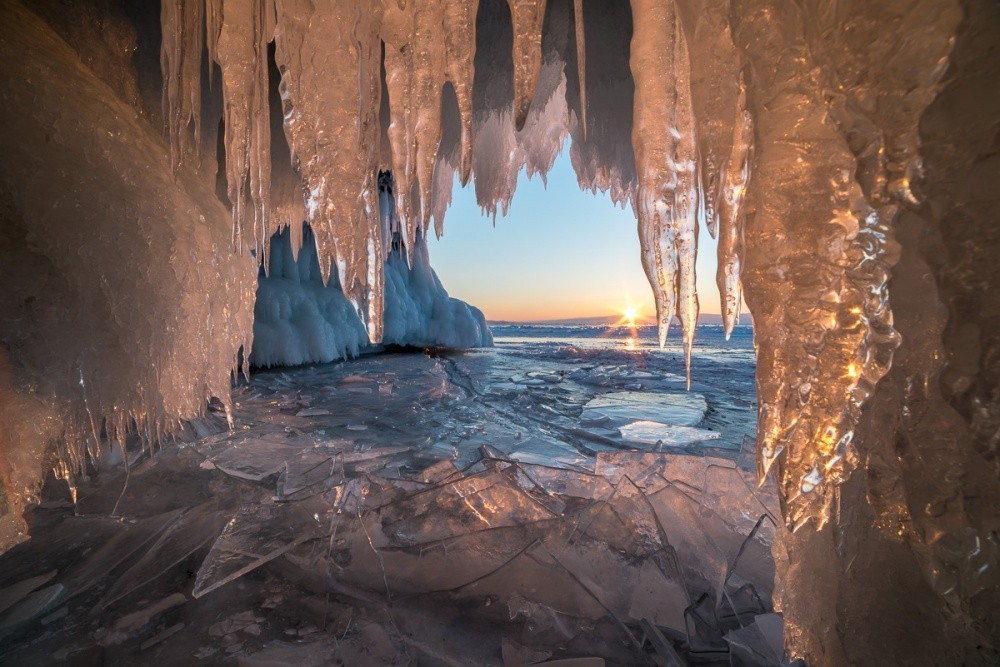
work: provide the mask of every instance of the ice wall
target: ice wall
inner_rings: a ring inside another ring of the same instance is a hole
[[[0,455],[7,497],[16,511],[32,500],[47,465],[71,480],[88,474],[109,446],[119,447],[131,432],[151,444],[175,430],[182,420],[200,415],[213,395],[228,404],[231,379],[241,345],[249,349],[255,267],[252,260],[232,253],[227,212],[211,190],[187,168],[171,169],[170,147],[137,110],[100,79],[46,23],[18,3],[6,2],[0,9],[0,57],[6,62],[0,73],[0,152],[0,278],[5,296],[0,300],[0,365]],[[135,89],[135,82],[118,84],[125,90]]]
[[[324,286],[316,251],[315,239],[310,228],[306,226],[303,245],[296,260],[293,256],[290,230],[284,230],[270,239],[270,274],[260,273],[254,312],[254,346],[250,361],[255,366],[290,366],[356,357],[361,352],[374,350],[356,306],[345,295],[335,274]],[[431,267],[426,243],[421,233],[414,239],[417,246],[409,263],[399,233],[385,265],[386,288],[383,344],[390,345],[462,349],[492,346],[492,336],[481,310],[450,297]]]

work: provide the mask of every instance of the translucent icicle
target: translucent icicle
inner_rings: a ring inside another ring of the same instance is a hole
[[[677,14],[681,21],[690,51],[691,71],[691,91],[696,117],[696,125],[701,166],[705,221],[710,235],[716,237],[719,221],[719,203],[732,147],[736,117],[736,102],[740,86],[740,67],[729,24],[730,0],[676,0]]]
[[[677,94],[676,105],[676,130],[679,134],[674,166],[677,171],[677,188],[675,192],[673,210],[675,233],[674,241],[678,258],[678,288],[677,315],[682,327],[687,388],[690,388],[692,348],[699,312],[699,305],[696,286],[696,266],[699,208],[702,203],[698,165],[698,152],[695,133],[695,119],[691,95],[691,66],[683,27],[678,23],[674,45],[675,50],[674,67]]]
[[[753,137],[752,120],[745,104],[745,88],[742,83],[736,105],[737,121],[733,128],[732,146],[727,168],[723,178],[718,208],[719,231],[717,278],[724,329],[727,341],[739,319],[742,300],[741,266],[745,214],[741,207],[749,176],[749,163]]]
[[[583,137],[586,142],[587,136],[587,105],[586,82],[586,45],[583,0],[574,0],[574,11],[577,69],[580,98],[581,120]]]
[[[445,0],[444,25],[447,55],[446,74],[454,89],[458,105],[461,122],[460,181],[463,186],[467,184],[471,174],[473,139],[472,129],[473,115],[472,94],[476,45],[476,22],[479,0]]]
[[[416,143],[416,174],[420,208],[419,225],[408,223],[407,249],[410,258],[416,246],[417,226],[426,236],[431,210],[431,199],[434,169],[441,138],[441,96],[448,64],[446,42],[444,35],[444,6],[439,2],[416,3],[414,19],[413,52],[413,97],[405,103],[414,105],[415,115],[410,117],[414,124],[412,136]]]
[[[412,117],[415,113],[414,86],[414,48],[412,41],[415,30],[415,3],[411,2],[402,7],[389,3],[385,11],[381,32],[385,47],[385,80],[389,98],[390,123],[388,129],[388,136],[392,151],[392,169],[395,186],[394,191],[397,215],[405,231],[404,237],[409,251],[414,247],[415,222],[411,195],[416,176],[416,142]]]
[[[223,7],[223,16],[216,51],[223,82],[223,114],[225,129],[226,169],[228,195],[232,208],[235,244],[242,252],[244,231],[249,219],[245,208],[248,196],[253,209],[253,246],[259,250],[259,258],[265,257],[269,227],[267,223],[270,207],[270,124],[269,119],[267,46],[274,32],[274,8],[270,0],[226,0]]]
[[[684,36],[672,3],[655,0],[632,0],[634,28],[630,64],[635,82],[633,130],[632,138],[639,184],[636,202],[643,267],[653,288],[660,345],[664,346],[670,321],[676,312],[683,328],[687,371],[690,375],[690,353],[698,312],[695,278],[698,209],[697,158],[690,90],[690,68]]]
[[[306,189],[306,211],[314,232],[324,280],[329,280],[332,261],[336,261],[339,284],[367,323],[370,340],[380,343],[382,335],[383,275],[384,257],[378,202],[377,172],[379,156],[381,86],[380,75],[381,42],[378,38],[382,16],[362,0],[337,0],[318,9],[309,0],[283,0],[278,7],[275,56],[282,75],[280,89],[283,105],[285,134]]]
[[[161,70],[163,75],[162,108],[170,146],[172,167],[176,169],[183,159],[185,152],[190,149],[188,128],[193,122],[194,128],[193,146],[197,155],[200,147],[201,131],[201,73],[203,4],[199,2],[185,2],[181,0],[164,0],[161,4],[161,26],[162,36],[160,54]]]
[[[515,128],[520,131],[524,126],[537,84],[542,61],[541,40],[547,0],[508,0],[513,28],[514,100]]]

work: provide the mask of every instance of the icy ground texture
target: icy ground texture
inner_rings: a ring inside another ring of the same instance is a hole
[[[304,231],[304,245],[294,258],[288,229],[271,238],[269,276],[261,269],[254,312],[254,345],[250,360],[254,366],[290,366],[355,357],[370,345],[364,324],[355,307],[343,294],[336,275],[325,286],[321,275],[312,234],[308,227]],[[440,347],[458,349],[490,346],[492,337],[481,310],[449,296],[430,265],[426,241],[418,234],[412,265],[408,264],[398,244],[386,262],[385,327],[383,338],[385,344],[418,347]]]
[[[722,436],[719,448],[667,445],[636,450],[616,436],[615,425],[636,417],[617,399],[624,391],[664,405],[691,405],[682,378],[664,372],[683,358],[654,353],[506,345],[459,355],[372,355],[344,364],[259,372],[235,391],[235,431],[218,414],[190,423],[178,445],[132,462],[128,479],[121,470],[83,486],[75,509],[51,489],[45,505],[30,515],[37,536],[0,558],[0,661],[16,665],[57,661],[141,664],[215,664],[246,659],[296,665],[441,664],[521,666],[550,659],[593,656],[615,665],[706,663],[776,665],[781,655],[781,618],[773,613],[771,548],[778,504],[773,486],[757,489],[753,479],[753,406],[727,407],[725,384],[696,387],[705,410],[693,424]],[[704,378],[752,383],[752,364],[729,369],[705,367]],[[585,412],[603,395],[619,407],[599,426]]]

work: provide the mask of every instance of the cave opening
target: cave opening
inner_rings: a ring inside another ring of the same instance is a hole
[[[0,570],[0,657],[17,663],[420,664],[993,664],[1000,634],[1000,476],[997,452],[997,235],[1000,8],[987,0],[780,2],[776,0],[445,0],[441,2],[261,0],[5,2],[0,10],[0,372]],[[463,227],[450,205],[474,188],[476,204],[491,215],[520,205],[520,174],[570,173],[582,190],[598,190],[638,218],[639,265],[653,292],[656,334],[619,347],[580,325],[567,337],[502,323],[491,329],[473,297],[453,298],[431,268],[432,237]],[[715,279],[723,322],[715,333],[697,330],[706,292],[695,276]],[[698,238],[717,237],[715,270],[696,266]],[[754,329],[735,326],[745,296]],[[362,355],[370,340],[388,349]],[[399,355],[398,343],[427,350]]]

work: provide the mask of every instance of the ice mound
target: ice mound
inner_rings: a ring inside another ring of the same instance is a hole
[[[336,271],[332,273],[328,286],[323,285],[316,249],[309,229],[297,261],[293,255],[289,230],[284,230],[271,238],[270,276],[260,272],[254,315],[254,343],[250,361],[257,366],[297,365],[357,356],[369,343],[365,328],[354,307],[341,291]]]
[[[422,347],[474,348],[492,346],[493,338],[484,316],[480,310],[460,300],[450,297],[431,266],[426,242],[422,235],[417,235],[410,267],[399,245],[391,252],[385,268],[385,294],[384,343]]]
[[[326,362],[356,356],[371,345],[356,306],[343,294],[336,271],[331,272],[329,283],[324,286],[312,232],[307,228],[298,260],[294,257],[289,229],[275,234],[271,240],[269,275],[260,272],[254,316],[254,343],[250,361],[257,366],[295,365]],[[386,286],[384,343],[404,346],[462,348],[492,346],[492,335],[480,310],[448,295],[431,266],[425,240],[418,236],[411,268],[399,246],[390,255],[385,267]]]

